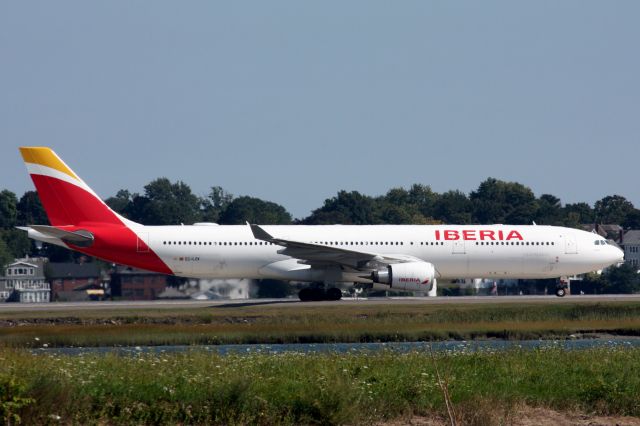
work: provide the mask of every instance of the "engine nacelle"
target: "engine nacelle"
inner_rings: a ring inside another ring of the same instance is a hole
[[[424,262],[406,262],[408,263],[389,264],[386,269],[375,271],[372,274],[371,279],[376,283],[388,285],[391,289],[403,291],[413,291],[428,292],[432,287],[435,277],[435,269],[432,263]]]

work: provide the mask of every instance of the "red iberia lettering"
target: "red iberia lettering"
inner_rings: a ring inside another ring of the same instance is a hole
[[[445,230],[444,233],[444,239],[447,240],[458,240],[460,237],[458,231],[454,230]]]
[[[494,233],[494,231],[488,230],[481,230],[479,231],[480,235],[480,239],[483,240],[487,239],[488,240],[495,240]]]
[[[509,230],[470,229],[456,230],[448,229],[446,230],[435,230],[435,240],[439,241],[443,240],[452,241],[458,240],[473,241],[479,240],[482,241],[492,240],[490,241],[501,241],[518,240],[523,241],[524,239],[520,232],[516,230]]]
[[[476,240],[476,231],[474,230],[463,230],[462,232],[464,241],[465,240]]]
[[[506,239],[507,240],[515,239],[519,240],[523,240],[523,238],[521,234],[517,231],[515,230],[511,230]]]

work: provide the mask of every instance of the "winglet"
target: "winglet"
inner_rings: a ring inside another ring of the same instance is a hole
[[[256,224],[251,224],[247,222],[247,223],[250,227],[255,239],[266,241],[273,241],[274,237],[264,230],[263,228]]]

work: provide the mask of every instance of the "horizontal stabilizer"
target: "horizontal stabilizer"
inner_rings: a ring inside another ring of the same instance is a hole
[[[94,240],[94,236],[88,231],[83,230],[73,231],[68,231],[51,226],[43,225],[30,225],[28,228],[23,227],[19,228],[25,230],[31,229],[46,236],[57,238],[66,243],[81,247],[87,247],[91,246]]]

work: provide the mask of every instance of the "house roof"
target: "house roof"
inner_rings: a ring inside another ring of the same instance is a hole
[[[50,262],[47,267],[47,271],[48,277],[52,279],[75,278],[100,278],[100,269],[97,263],[86,263],[82,264],[68,263],[54,263]]]
[[[613,239],[618,239],[617,235],[624,229],[621,226],[616,224],[581,224],[580,228],[588,232],[595,232],[601,236],[606,238],[614,234],[617,236]]]
[[[621,226],[617,224],[599,224],[598,226],[602,229],[607,232],[618,232],[624,229]]]
[[[630,230],[625,233],[623,237],[623,244],[625,245],[630,244],[628,245],[635,244],[640,244],[640,230]]]
[[[26,261],[18,261],[7,265],[7,268],[22,265],[30,267],[36,268],[39,266],[34,264],[25,262]]]

